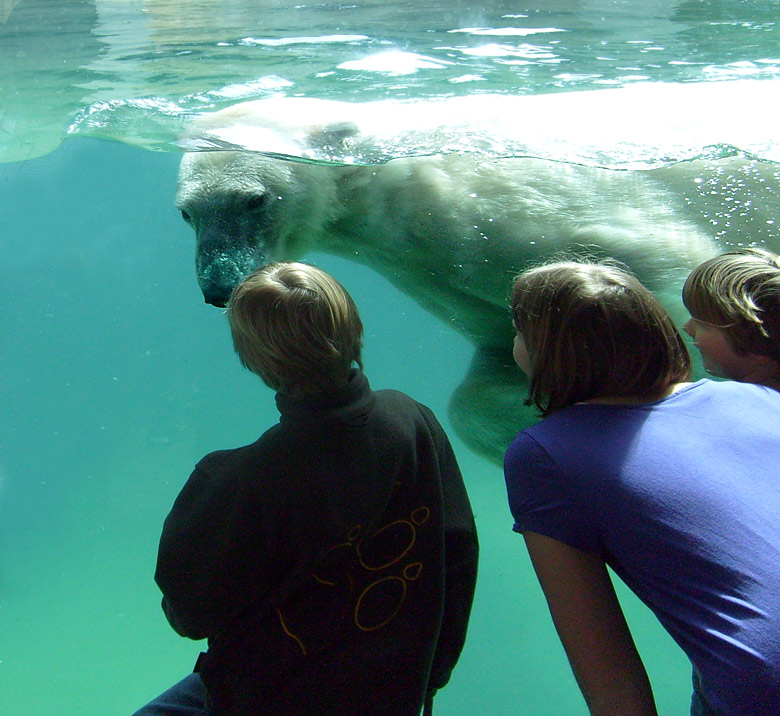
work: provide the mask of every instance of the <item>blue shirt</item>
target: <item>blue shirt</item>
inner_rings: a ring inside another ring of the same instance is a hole
[[[578,549],[599,554],[654,613],[700,672],[704,697],[716,710],[735,716],[776,716],[780,711],[780,393],[769,388],[743,383],[701,380],[660,401],[641,405],[575,405],[557,412],[519,434],[507,451],[504,472],[516,531],[534,531]]]

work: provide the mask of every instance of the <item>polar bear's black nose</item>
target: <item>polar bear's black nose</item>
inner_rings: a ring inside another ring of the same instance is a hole
[[[219,280],[214,280],[209,277],[199,276],[199,282],[205,303],[216,307],[223,308],[227,305],[233,290],[233,283]]]
[[[226,307],[230,296],[230,294],[225,295],[224,292],[204,292],[204,301],[208,304],[221,308]]]

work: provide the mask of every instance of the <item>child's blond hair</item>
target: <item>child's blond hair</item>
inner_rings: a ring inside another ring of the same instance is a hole
[[[704,262],[693,271],[685,282],[682,293],[684,303],[693,318],[721,329],[729,345],[738,355],[750,353],[769,357],[780,365],[780,256],[762,249],[747,248],[728,252]]]
[[[245,367],[260,376],[269,387],[284,394],[316,395],[335,391],[346,382],[353,363],[361,367],[362,323],[353,299],[338,281],[322,270],[308,264],[289,262],[277,262],[265,266],[252,274],[235,289],[228,304],[227,311],[235,349]]]

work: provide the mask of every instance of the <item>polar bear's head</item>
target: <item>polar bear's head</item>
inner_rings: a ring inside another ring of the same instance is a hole
[[[361,133],[342,103],[303,98],[278,98],[246,102],[199,117],[193,124],[184,146],[210,149],[186,152],[181,161],[176,203],[184,219],[195,230],[197,241],[196,267],[199,284],[207,302],[219,306],[225,305],[235,285],[255,269],[270,261],[298,259],[317,243],[338,210],[335,184],[338,174],[334,168],[305,160],[341,151],[345,143]]]
[[[243,151],[186,152],[181,161],[176,204],[184,219],[196,232],[196,265],[198,282],[207,303],[224,307],[235,286],[255,269],[273,260],[293,260],[300,257],[317,242],[331,220],[336,209],[334,178],[328,167]]]

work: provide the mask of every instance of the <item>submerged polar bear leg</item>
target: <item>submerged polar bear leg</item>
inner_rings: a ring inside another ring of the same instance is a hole
[[[512,356],[512,345],[510,341],[505,349],[489,348],[477,348],[467,374],[452,396],[449,407],[450,420],[459,438],[471,449],[482,456],[498,464],[503,464],[504,453],[518,431],[537,421],[539,416],[535,408],[524,405],[524,401],[527,396],[527,384],[521,371],[514,362]]]

